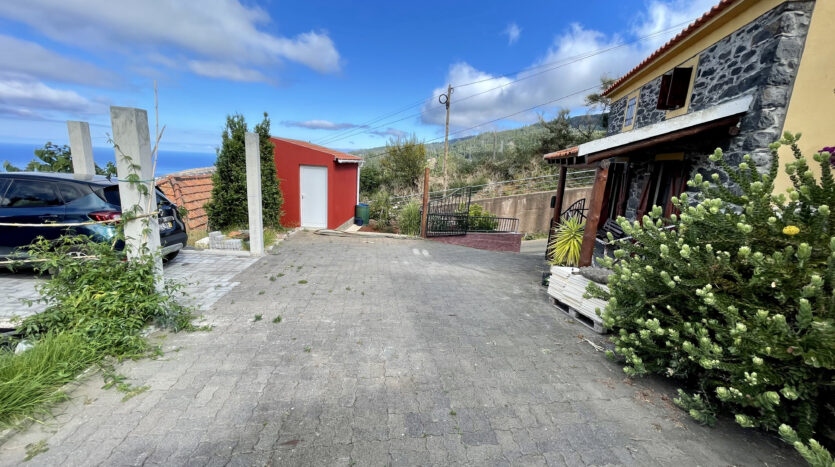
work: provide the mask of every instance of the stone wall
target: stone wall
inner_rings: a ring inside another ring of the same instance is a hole
[[[744,154],[751,154],[753,165],[761,172],[768,171],[771,161],[768,145],[780,138],[781,132],[810,21],[814,1],[796,1],[782,4],[704,50],[700,53],[688,112],[700,111],[751,93],[754,97],[750,110],[740,120],[738,136],[723,134],[702,135],[691,140],[670,143],[661,148],[654,148],[653,153],[682,152],[691,169],[690,176],[700,173],[709,181],[712,173],[719,172],[721,183],[727,183],[727,175],[716,169],[706,157],[717,147],[722,148],[731,163],[739,163]],[[642,86],[635,118],[635,129],[666,120],[666,112],[655,109],[662,79],[658,77]],[[634,219],[644,185],[651,169],[651,162],[633,162],[626,217]],[[612,104],[608,135],[620,133],[623,123],[626,100],[625,96]],[[649,159],[652,154],[637,154]],[[682,56],[682,62],[692,58]]]
[[[744,153],[750,153],[754,163],[760,171],[767,171],[770,160],[767,146],[779,138],[811,18],[814,1],[794,1],[780,5],[701,52],[695,78],[689,112],[702,110],[747,94],[754,94],[751,110],[740,121],[740,134],[728,140],[727,152],[732,161],[738,161]],[[666,111],[656,110],[661,78],[659,77],[642,86],[636,116],[635,129],[665,120]],[[625,96],[612,104],[608,135],[620,133],[623,123],[626,100]],[[691,58],[682,56],[682,62]]]
[[[519,233],[547,233],[550,226],[550,221],[554,210],[550,207],[551,197],[555,195],[555,190],[521,195],[517,195],[475,200],[471,202],[481,206],[488,212],[499,217],[519,218]],[[563,210],[579,199],[586,198],[588,203],[590,201],[591,187],[582,188],[566,188],[562,208]]]
[[[521,245],[522,233],[471,233],[460,236],[429,237],[429,240],[479,249],[493,251],[520,252]]]

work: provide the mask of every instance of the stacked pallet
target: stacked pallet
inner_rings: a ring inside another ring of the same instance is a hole
[[[582,297],[590,280],[580,275],[578,268],[552,266],[548,290],[552,303],[560,310],[598,333],[603,334],[607,332],[600,316],[596,314],[597,309],[603,310],[606,306],[607,302],[599,299]],[[609,291],[605,285],[598,284],[602,289]]]

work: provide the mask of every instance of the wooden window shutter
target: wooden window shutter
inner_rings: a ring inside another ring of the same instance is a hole
[[[669,96],[667,100],[668,109],[677,109],[683,107],[685,104],[688,96],[690,84],[690,80],[693,70],[690,66],[686,68],[675,68],[673,71],[669,91]]]
[[[670,87],[672,75],[668,73],[661,76],[662,77],[658,99],[657,105],[657,109],[664,110],[668,109],[667,103],[667,99],[669,95]]]

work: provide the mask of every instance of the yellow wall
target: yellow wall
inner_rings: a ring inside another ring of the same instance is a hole
[[[784,125],[784,131],[801,132],[802,137],[798,144],[816,176],[820,174],[820,166],[812,159],[812,155],[824,147],[835,146],[835,38],[832,33],[832,27],[835,22],[835,0],[819,0],[815,2],[811,22]],[[780,153],[780,171],[775,182],[775,193],[784,192],[792,183],[783,170],[785,163],[794,160],[789,148],[781,148]]]
[[[787,0],[742,0],[705,24],[697,31],[642,69],[622,84],[609,96],[613,102],[617,100],[698,54],[720,40],[774,8]],[[820,0],[816,3],[827,3],[831,5],[835,0]]]

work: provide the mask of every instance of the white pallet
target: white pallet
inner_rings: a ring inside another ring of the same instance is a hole
[[[583,298],[587,285],[591,281],[580,275],[578,268],[552,266],[548,290],[552,303],[563,312],[600,334],[605,334],[607,330],[603,325],[602,318],[595,313],[598,308],[602,311],[606,306],[607,302],[596,298]],[[605,285],[598,284],[602,289],[609,291]]]

